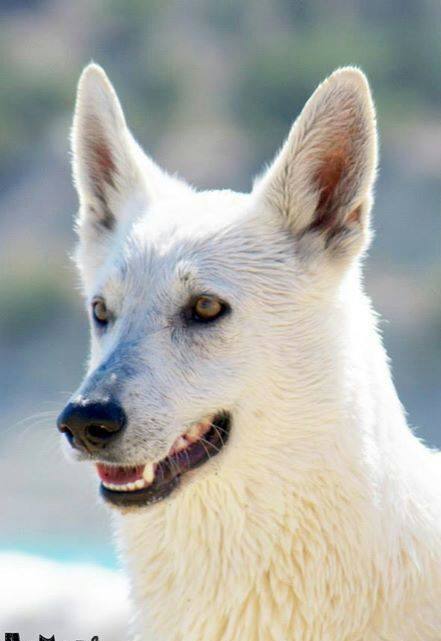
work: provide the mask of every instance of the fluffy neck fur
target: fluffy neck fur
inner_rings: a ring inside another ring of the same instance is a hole
[[[293,353],[289,339],[283,355],[269,351],[253,396],[236,409],[229,454],[213,461],[211,470],[202,470],[170,500],[140,513],[125,515],[118,523],[123,554],[131,579],[140,640],[187,641],[326,641],[389,639],[393,641],[438,640],[441,621],[435,610],[440,594],[440,577],[434,577],[435,564],[428,550],[439,553],[439,516],[426,508],[437,482],[432,454],[422,447],[407,428],[370,307],[360,288],[355,273],[342,288],[340,297],[317,312],[315,332],[304,333],[303,354]],[[292,367],[299,357],[307,368]]]

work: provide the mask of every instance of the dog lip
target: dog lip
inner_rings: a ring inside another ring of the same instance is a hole
[[[111,490],[101,483],[100,486],[100,493],[103,499],[114,506],[123,508],[147,506],[161,501],[171,494],[175,488],[180,484],[180,474],[171,478],[166,482],[162,482],[158,484],[155,483],[140,490],[123,492]]]
[[[120,508],[144,507],[161,501],[170,495],[179,485],[183,474],[202,465],[220,452],[228,440],[231,423],[231,416],[224,412],[217,415],[212,421],[213,427],[206,432],[203,441],[199,440],[191,444],[185,450],[170,454],[155,464],[155,475],[153,481],[145,487],[126,491],[109,488],[102,482],[100,486],[100,492],[103,499],[108,503]]]

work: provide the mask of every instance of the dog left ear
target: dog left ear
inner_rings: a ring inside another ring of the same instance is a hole
[[[329,251],[342,257],[351,257],[360,253],[366,244],[369,236],[369,213],[376,170],[377,150],[375,112],[367,80],[362,72],[354,68],[343,68],[335,72],[317,88],[294,125],[286,142],[270,168],[256,185],[254,191],[257,197],[279,212],[297,239],[300,253],[316,255],[317,251]]]
[[[184,184],[166,174],[146,155],[134,139],[127,126],[121,105],[114,89],[102,68],[95,64],[90,64],[84,70],[79,81],[72,135],[73,173],[80,202],[78,229],[81,241],[92,241],[99,246],[106,246],[140,214],[163,193],[184,188]]]

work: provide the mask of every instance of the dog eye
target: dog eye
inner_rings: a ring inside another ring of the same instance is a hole
[[[198,322],[210,322],[216,320],[226,312],[229,307],[217,297],[204,295],[197,298],[193,303],[191,307],[191,320]]]
[[[92,307],[93,317],[96,322],[100,325],[106,325],[109,320],[109,312],[105,303],[103,299],[98,299],[92,302]]]

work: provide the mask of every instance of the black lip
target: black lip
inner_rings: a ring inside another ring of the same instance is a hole
[[[201,466],[220,452],[228,440],[231,424],[231,418],[229,414],[223,413],[216,416],[213,422],[213,427],[204,435],[204,441],[198,441],[194,443],[185,450],[161,460],[157,465],[154,482],[147,487],[139,490],[127,492],[114,491],[107,488],[101,483],[100,492],[105,501],[115,506],[126,508],[147,506],[158,502],[166,498],[179,486],[182,474]]]

